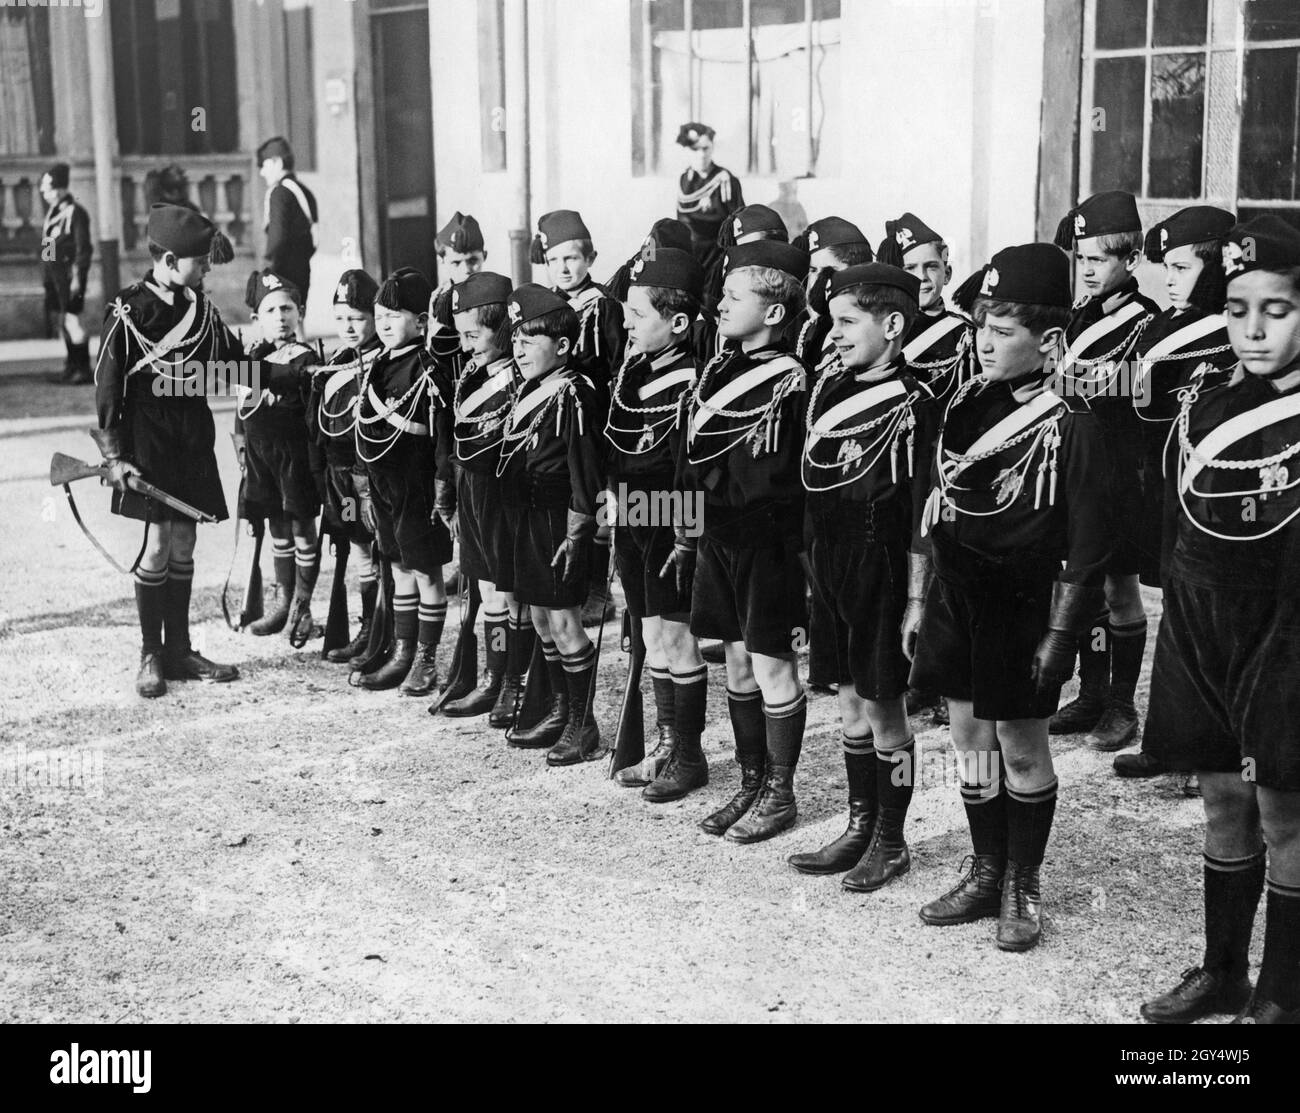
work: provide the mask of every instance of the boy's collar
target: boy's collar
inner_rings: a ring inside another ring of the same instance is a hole
[[[394,358],[403,356],[416,349],[421,346],[421,340],[417,340],[393,349],[388,349],[387,354]]]
[[[853,372],[853,377],[857,382],[868,384],[881,382],[899,373],[904,368],[901,352],[887,360],[876,364],[869,368]]]
[[[1134,296],[1138,291],[1138,280],[1130,273],[1120,284],[1108,293],[1101,295],[1101,306],[1103,313],[1109,314],[1119,308]]]

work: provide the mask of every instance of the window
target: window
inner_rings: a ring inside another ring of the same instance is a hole
[[[677,130],[683,122],[696,119],[716,128],[717,161],[739,172],[781,177],[832,176],[838,172],[840,155],[840,0],[632,0],[633,113],[632,138],[634,173],[657,173],[672,157]]]
[[[55,152],[53,92],[50,66],[49,13],[45,8],[0,6],[0,71],[4,76],[0,84],[0,155],[51,155]]]
[[[1194,199],[1204,196],[1204,175],[1207,77],[1209,62],[1209,0],[1092,0],[1085,23],[1085,70],[1083,127],[1086,169],[1082,179],[1086,192],[1121,188],[1143,198]]]
[[[301,0],[294,4],[286,3],[283,13],[284,25],[285,133],[293,150],[296,171],[310,171],[316,168],[316,100],[314,85],[312,8]]]
[[[235,44],[230,0],[118,0],[110,6],[119,147],[126,155],[223,153],[238,148],[238,103]]]
[[[1257,0],[1246,6],[1239,181],[1243,209],[1251,215],[1270,208],[1269,202],[1300,202],[1300,7],[1291,0]]]
[[[478,63],[481,149],[482,167],[485,172],[503,171],[507,169],[507,151],[504,121],[505,103],[504,14],[505,0],[478,0]]]

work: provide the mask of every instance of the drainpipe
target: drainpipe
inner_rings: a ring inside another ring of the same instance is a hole
[[[528,0],[505,4],[505,40],[507,169],[511,184],[511,226],[509,230],[513,279],[516,285],[532,281],[532,266],[529,255],[531,232],[530,96],[529,86]]]

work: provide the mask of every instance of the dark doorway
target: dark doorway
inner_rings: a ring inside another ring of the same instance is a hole
[[[416,267],[436,282],[433,160],[429,22],[427,4],[389,1],[371,4],[372,69],[375,113],[376,186],[379,216],[379,246],[382,272],[386,273],[403,266]]]

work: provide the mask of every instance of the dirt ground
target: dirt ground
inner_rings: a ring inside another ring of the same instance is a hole
[[[217,602],[234,543],[231,523],[200,530],[194,611],[204,653],[242,668],[235,685],[178,684],[163,700],[139,701],[132,692],[139,647],[130,579],[115,574],[82,537],[46,472],[53,450],[92,458],[90,395],[10,377],[0,383],[0,488],[7,519],[0,550],[8,574],[0,604],[0,1019],[15,1021],[1059,1021],[1134,1022],[1143,999],[1200,958],[1200,802],[1182,797],[1177,778],[1126,783],[1076,737],[1054,743],[1062,793],[1043,875],[1047,926],[1044,944],[1024,956],[997,951],[991,921],[943,930],[924,927],[915,910],[952,884],[968,845],[947,732],[916,716],[921,780],[909,822],[912,872],[873,896],[848,895],[834,878],[803,877],[785,864],[788,853],[818,846],[841,831],[846,787],[832,698],[814,699],[798,778],[799,825],[768,843],[740,848],[702,834],[695,823],[736,787],[721,667],[710,672],[709,788],[671,805],[652,807],[608,780],[605,762],[552,771],[537,751],[512,751],[486,723],[429,718],[423,702],[348,688],[343,669],[318,662],[319,641],[296,653],[281,638],[251,639],[226,630]],[[139,543],[133,527],[109,520],[106,492],[86,482],[79,492],[90,525],[126,561]],[[609,626],[596,713],[611,734],[624,671]],[[218,417],[220,462],[229,486],[236,477],[225,414]]]

